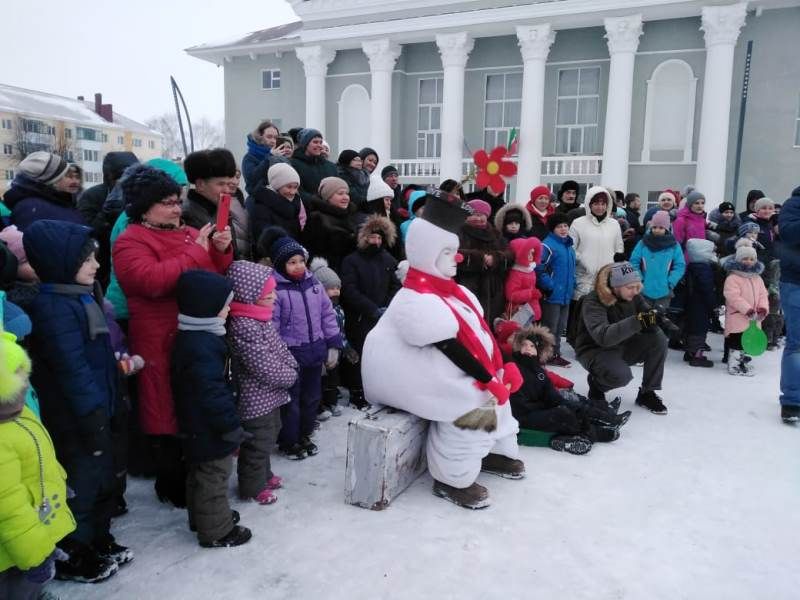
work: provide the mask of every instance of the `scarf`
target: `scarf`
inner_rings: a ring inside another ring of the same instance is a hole
[[[248,135],[247,140],[248,154],[250,154],[259,160],[259,162],[263,161],[267,156],[271,155],[271,149],[267,146],[265,146],[254,141],[250,135]]]
[[[204,331],[219,336],[224,336],[226,333],[225,322],[222,318],[216,317],[203,318],[190,316],[178,313],[178,330],[185,331]]]
[[[109,328],[102,308],[103,296],[101,285],[96,281],[93,286],[73,284],[63,284],[49,283],[40,285],[40,293],[49,293],[70,296],[77,296],[84,308],[88,322],[90,339],[95,340],[98,334],[109,334]]]
[[[656,236],[649,233],[642,238],[642,241],[647,248],[655,252],[667,249],[672,247],[677,243],[674,237],[670,232],[660,236]]]
[[[458,324],[458,332],[456,338],[485,369],[493,379],[497,376],[497,371],[503,367],[502,355],[495,339],[485,321],[481,318],[481,327],[492,341],[493,348],[491,357],[475,332],[448,300],[450,296],[454,297],[473,311],[477,315],[481,315],[462,288],[452,279],[444,279],[427,274],[412,267],[408,272],[403,286],[419,293],[426,293],[438,296],[450,309]],[[483,390],[487,389],[486,385],[477,382],[479,389]]]
[[[235,317],[245,317],[264,322],[269,322],[272,318],[273,311],[272,307],[261,306],[254,304],[249,304],[233,301],[230,305],[230,316]]]

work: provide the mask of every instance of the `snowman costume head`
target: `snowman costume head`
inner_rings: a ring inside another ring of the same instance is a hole
[[[406,253],[410,267],[439,278],[448,279],[455,277],[459,260],[458,250],[460,243],[458,237],[455,233],[463,224],[471,212],[458,197],[437,190],[429,192],[423,215],[410,223],[406,244]]]

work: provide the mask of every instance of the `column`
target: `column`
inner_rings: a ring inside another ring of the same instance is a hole
[[[305,126],[320,130],[325,135],[326,121],[325,117],[326,111],[325,80],[328,66],[335,57],[336,51],[316,44],[316,46],[297,47],[295,51],[298,58],[303,64],[306,77],[306,113]]]
[[[603,148],[602,185],[625,191],[627,189],[630,143],[631,115],[635,55],[642,32],[642,18],[640,14],[624,17],[608,18],[604,19],[607,40],[610,56],[610,66]]]
[[[546,60],[556,35],[549,23],[533,26],[517,26],[516,31],[523,60],[523,74],[521,119],[519,137],[518,169],[515,199],[518,204],[527,204],[531,189],[540,183],[541,173],[543,117],[545,86],[545,76]]]
[[[702,23],[701,28],[704,32],[707,52],[706,57],[695,185],[706,197],[706,210],[710,211],[724,201],[727,161],[734,54],[735,46],[746,17],[746,2],[732,5],[707,7],[702,8]]]
[[[450,178],[460,182],[462,176],[464,93],[464,70],[469,55],[474,45],[474,40],[465,32],[446,34],[437,34],[436,41],[442,60],[444,74],[443,79],[443,103],[441,117],[442,140],[441,145],[440,179]]]
[[[362,49],[369,59],[371,76],[371,146],[377,153],[384,166],[391,161],[391,102],[393,69],[401,51],[400,46],[386,39],[362,42]]]

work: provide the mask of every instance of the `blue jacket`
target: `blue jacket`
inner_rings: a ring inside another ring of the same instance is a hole
[[[636,245],[631,255],[630,262],[640,275],[644,284],[643,295],[650,299],[659,299],[668,296],[682,278],[686,270],[686,265],[682,250],[679,244],[673,240],[672,245],[663,249],[655,250],[647,245],[646,241],[642,239]],[[653,235],[648,232],[644,238]]]
[[[781,262],[781,281],[800,285],[800,186],[792,190],[792,195],[783,205],[779,217],[779,229],[781,244],[780,258]]]
[[[536,268],[537,282],[538,287],[549,294],[540,301],[544,302],[562,305],[569,305],[572,299],[576,282],[575,273],[576,257],[573,245],[573,239],[569,236],[562,238],[551,233],[543,241],[542,257],[540,263]]]
[[[84,302],[98,301],[97,297],[66,295],[49,291],[47,283],[73,284],[83,249],[89,240],[91,231],[88,227],[56,221],[44,220],[36,223],[26,231],[23,242],[28,259],[42,281],[41,291],[32,302],[29,311],[33,327],[31,335],[31,351],[36,367],[33,373],[32,382],[39,396],[44,424],[55,438],[70,437],[74,442],[81,425],[81,418],[103,408],[110,417],[113,412],[117,381],[117,366],[108,332],[101,333],[91,340]]]

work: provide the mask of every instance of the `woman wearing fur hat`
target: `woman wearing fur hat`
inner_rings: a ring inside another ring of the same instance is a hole
[[[720,236],[716,243],[721,257],[728,254],[726,245],[728,240],[736,237],[738,229],[742,223],[738,215],[736,214],[734,205],[729,202],[723,202],[716,208],[709,213],[709,223],[715,223],[714,231]]]
[[[338,271],[345,256],[354,250],[356,246],[357,214],[358,210],[355,204],[350,200],[348,183],[338,177],[327,177],[320,182],[317,196],[312,198],[310,214],[302,236],[303,243],[312,257],[322,256],[327,260],[332,269]]]
[[[324,144],[322,133],[315,129],[305,128],[298,133],[298,142],[291,158],[290,163],[300,177],[300,195],[307,209],[312,210],[312,198],[318,194],[320,185],[323,179],[337,176],[337,166],[323,156]]]
[[[299,240],[304,223],[305,210],[298,192],[300,181],[299,176],[292,166],[286,163],[278,163],[269,168],[269,185],[265,187],[258,187],[246,201],[246,205],[249,215],[251,234],[251,239],[256,243],[266,227],[275,226],[281,227],[294,239]],[[263,258],[258,255],[254,258]]]
[[[527,237],[532,225],[532,220],[529,212],[523,207],[517,204],[510,203],[505,205],[496,212],[493,222],[497,231],[509,242],[515,239]]]

